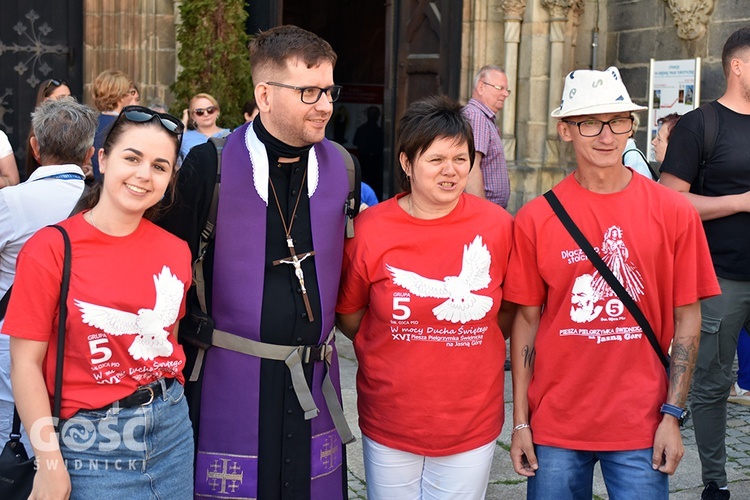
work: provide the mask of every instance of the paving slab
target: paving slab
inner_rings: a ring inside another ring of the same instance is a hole
[[[336,340],[341,367],[341,380],[344,409],[348,422],[357,441],[347,447],[349,499],[367,500],[362,456],[361,435],[357,422],[356,403],[356,378],[357,362],[351,342],[339,333]],[[740,404],[728,403],[728,455],[727,472],[732,500],[750,500],[750,414],[750,407]],[[510,372],[506,372],[505,389],[505,425],[498,439],[486,495],[487,500],[524,500],[526,496],[526,480],[514,472],[509,458],[510,426],[507,422],[512,422],[512,395]],[[683,431],[683,440],[686,450],[685,455],[675,475],[670,478],[670,500],[699,500],[702,488],[700,460],[697,451],[692,423],[688,422]],[[609,499],[600,471],[597,466],[594,481],[594,499]]]

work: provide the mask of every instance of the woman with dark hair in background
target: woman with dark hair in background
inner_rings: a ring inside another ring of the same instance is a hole
[[[654,138],[651,143],[654,150],[655,160],[659,163],[663,163],[672,129],[682,116],[677,113],[672,113],[658,119],[657,121],[659,128],[657,135]]]

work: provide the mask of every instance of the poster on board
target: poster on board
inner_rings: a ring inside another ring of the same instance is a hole
[[[651,143],[658,131],[659,126],[658,119],[674,112],[682,115],[700,106],[700,78],[701,58],[693,59],[658,61],[650,59],[648,126],[647,157],[650,162],[655,161],[654,152]]]

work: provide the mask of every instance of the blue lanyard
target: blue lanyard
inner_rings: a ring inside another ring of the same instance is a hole
[[[38,180],[52,179],[75,180],[85,180],[85,176],[81,174],[73,173],[60,173],[41,178]]]

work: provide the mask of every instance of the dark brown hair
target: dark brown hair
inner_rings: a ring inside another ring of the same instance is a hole
[[[180,141],[177,136],[169,132],[159,124],[152,120],[145,122],[134,122],[118,117],[110,128],[103,144],[102,149],[105,155],[109,155],[113,147],[119,139],[128,129],[136,127],[155,127],[167,134],[174,140],[175,148],[172,175],[168,186],[165,192],[165,199],[149,208],[145,211],[143,217],[149,220],[155,220],[161,212],[168,209],[174,202],[175,185],[177,180],[178,170],[176,163],[180,147]],[[74,210],[74,213],[93,208],[99,201],[101,194],[104,178],[106,174],[102,174],[102,178],[94,183],[90,191],[80,199]]]
[[[657,122],[661,127],[666,126],[668,127],[668,131],[666,139],[668,141],[671,136],[672,131],[677,122],[679,121],[682,115],[675,113],[671,113],[658,119]]]
[[[249,44],[249,52],[252,69],[253,83],[259,83],[263,80],[258,74],[273,71],[282,71],[286,69],[286,65],[289,60],[296,58],[302,61],[309,68],[315,67],[325,62],[329,62],[335,67],[337,56],[329,43],[313,33],[293,25],[282,25],[259,33]]]
[[[399,123],[396,134],[397,138],[397,154],[404,153],[412,165],[418,156],[430,147],[437,138],[452,138],[459,142],[466,142],[469,152],[469,162],[473,165],[475,154],[474,138],[471,126],[462,113],[462,106],[454,100],[444,95],[439,95],[426,98],[412,103],[406,110]],[[400,186],[405,191],[411,191],[410,183],[403,169],[399,169],[400,173]]]

